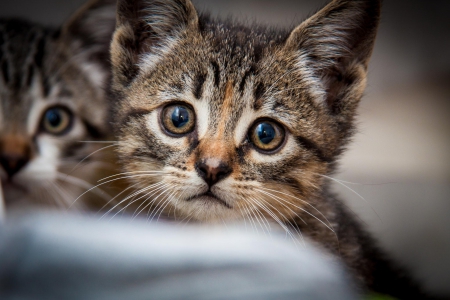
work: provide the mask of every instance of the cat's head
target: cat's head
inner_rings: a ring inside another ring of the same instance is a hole
[[[0,20],[0,176],[7,206],[24,203],[42,203],[67,207],[82,191],[90,187],[88,181],[97,166],[95,156],[90,157],[81,164],[77,166],[80,161],[99,147],[99,144],[85,143],[80,141],[97,141],[107,138],[110,132],[107,115],[108,107],[105,95],[105,89],[109,74],[108,48],[115,24],[115,1],[96,0],[88,3],[76,13],[58,30],[44,27],[37,24],[15,19]]]
[[[233,23],[223,23],[199,14],[189,0],[146,1],[142,0],[119,0],[118,5],[118,21],[111,48],[113,71],[112,89],[116,98],[115,125],[120,142],[119,149],[122,164],[132,181],[140,188],[142,207],[154,206],[156,213],[163,211],[180,217],[203,221],[216,221],[260,214],[283,221],[294,216],[320,193],[325,180],[324,176],[332,171],[335,162],[352,133],[355,111],[365,88],[367,67],[375,39],[381,5],[377,0],[355,1],[334,1],[291,31],[280,31],[256,26],[248,27]]]

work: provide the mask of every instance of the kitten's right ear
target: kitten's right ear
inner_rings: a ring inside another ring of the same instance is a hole
[[[135,78],[139,71],[141,65],[150,63],[140,60],[145,60],[144,53],[157,57],[163,56],[164,49],[179,38],[179,34],[189,27],[198,25],[198,18],[196,10],[190,0],[118,0],[117,7],[117,21],[116,29],[111,47],[111,58],[113,66],[114,82],[126,86]]]

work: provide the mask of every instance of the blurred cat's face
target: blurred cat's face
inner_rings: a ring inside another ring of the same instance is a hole
[[[4,38],[1,42],[0,103],[0,176],[7,206],[22,206],[26,204],[45,204],[51,206],[68,207],[82,192],[91,187],[90,182],[99,166],[99,156],[93,155],[78,165],[80,161],[100,147],[100,143],[91,143],[105,137],[107,133],[106,102],[98,87],[85,72],[86,65],[80,62],[79,57],[70,55],[55,32],[23,21],[9,20],[0,23],[0,31]]]

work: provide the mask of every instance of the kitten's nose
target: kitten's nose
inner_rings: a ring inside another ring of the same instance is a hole
[[[0,147],[0,164],[8,175],[10,179],[23,168],[27,164],[30,159],[30,148],[27,142],[20,138],[15,136],[6,137],[1,140]]]
[[[5,155],[1,154],[3,155],[0,155],[0,163],[7,174],[8,174],[9,178],[11,178],[17,173],[28,163],[29,159],[30,158],[23,156]]]
[[[205,181],[210,187],[212,186],[221,180],[227,177],[232,171],[228,164],[216,159],[207,159],[200,162],[196,163],[195,167],[200,177],[205,180]]]

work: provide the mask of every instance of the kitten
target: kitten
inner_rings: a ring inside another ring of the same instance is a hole
[[[248,27],[232,22],[221,22],[204,15],[199,15],[190,0],[119,0],[116,30],[111,47],[111,58],[113,67],[112,94],[116,102],[114,126],[119,140],[118,151],[125,174],[138,189],[128,200],[140,202],[140,211],[149,211],[154,215],[166,214],[170,217],[210,223],[241,219],[264,230],[267,220],[275,221],[291,235],[299,234],[312,240],[344,261],[364,288],[402,298],[412,298],[420,293],[400,268],[395,267],[382,253],[354,217],[330,192],[329,175],[336,169],[336,162],[353,133],[356,109],[365,89],[368,63],[374,45],[380,12],[380,0],[335,0],[291,31],[276,30],[259,26]]]
[[[108,106],[104,89],[109,77],[109,67],[108,50],[115,23],[115,0],[96,0],[88,3],[73,15],[68,22],[58,29],[47,28],[40,25],[17,19],[0,19],[0,176],[4,194],[6,209],[19,208],[38,205],[53,207],[69,207],[80,194],[91,186],[90,182],[101,173],[100,152],[89,157],[80,164],[81,160],[92,153],[103,144],[84,143],[80,141],[99,141],[108,138],[110,131],[107,112]]]

